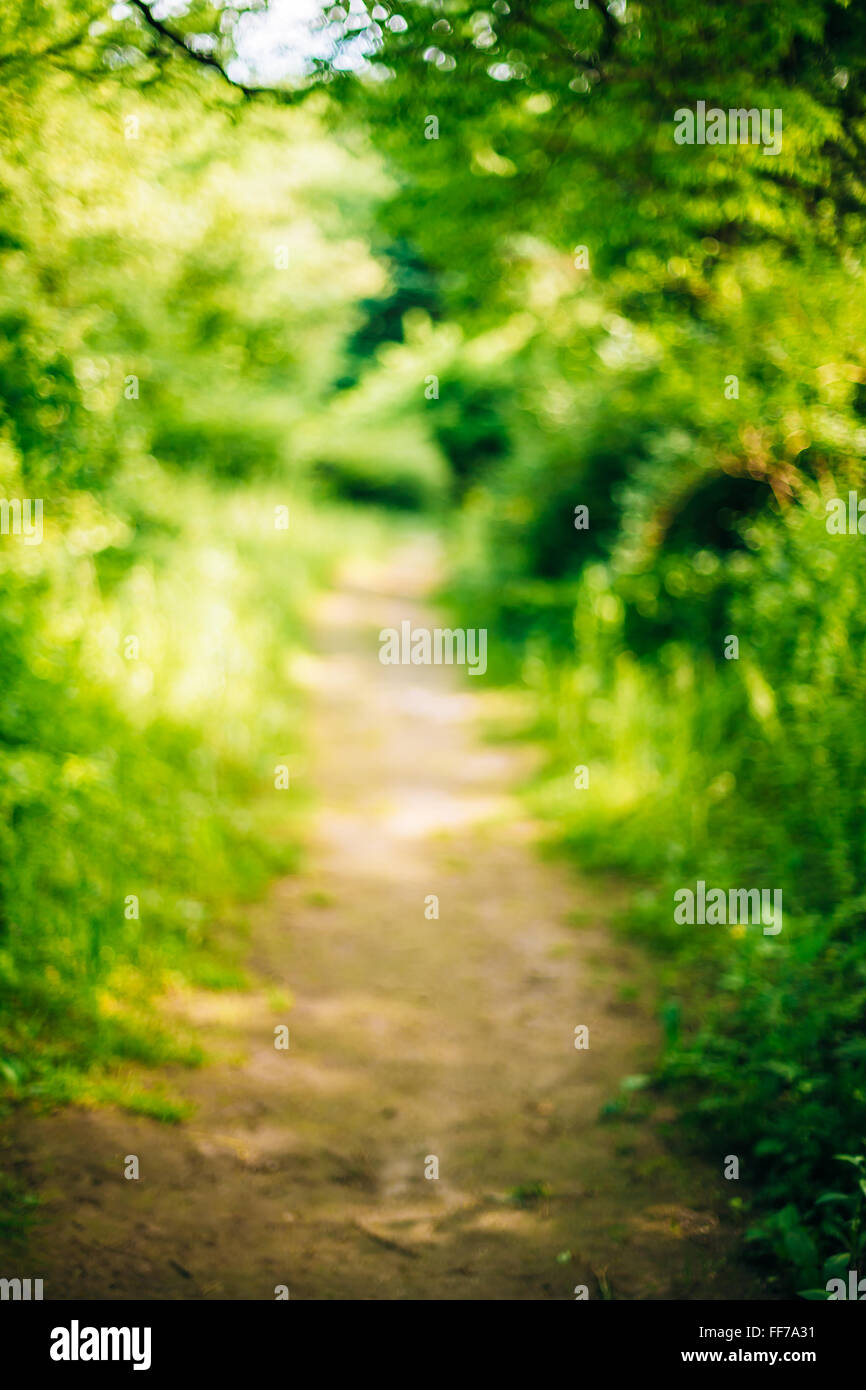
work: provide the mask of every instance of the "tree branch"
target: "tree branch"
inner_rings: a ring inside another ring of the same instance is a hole
[[[151,29],[174,48],[184,54],[186,58],[202,66],[207,67],[217,72],[229,86],[241,93],[245,99],[250,99],[259,94],[263,89],[252,88],[231,78],[219,60],[206,53],[199,53],[190,48],[182,35],[176,33],[167,25],[152,14],[152,5],[143,0],[130,0],[130,2],[141,15]]]
[[[603,46],[599,51],[599,55],[602,59],[607,57],[612,51],[617,39],[621,27],[610,12],[603,0],[590,0],[592,7],[601,18],[604,30]]]

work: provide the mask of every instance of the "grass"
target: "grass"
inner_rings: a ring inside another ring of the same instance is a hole
[[[0,836],[5,852],[0,885],[0,1104],[106,1101],[173,1120],[182,1112],[171,1098],[111,1078],[118,1066],[201,1063],[200,1047],[162,1019],[155,1001],[176,978],[213,989],[243,986],[243,926],[234,904],[256,898],[275,874],[292,871],[301,850],[304,793],[276,789],[276,768],[297,758],[303,743],[304,703],[292,677],[292,661],[306,646],[305,620],[311,596],[336,554],[334,522],[297,505],[289,531],[275,529],[275,508],[285,500],[285,490],[264,484],[219,489],[149,465],[122,481],[96,519],[76,497],[52,542],[30,552],[30,574],[5,574],[29,620],[20,623],[14,602],[4,613],[6,680],[2,699]]]
[[[609,916],[655,955],[664,1042],[651,1085],[671,1096],[696,1149],[739,1156],[742,1187],[736,1209],[749,1218],[748,1243],[774,1293],[820,1288],[842,1259],[853,1269],[864,1254],[858,1171],[844,1156],[866,1163],[866,1047],[861,1032],[866,1003],[866,846],[861,829],[866,760],[861,733],[866,670],[863,663],[866,551],[829,544],[823,521],[804,512],[754,523],[751,557],[734,556],[742,582],[721,632],[739,634],[740,658],[728,661],[696,641],[676,640],[638,654],[631,643],[636,620],[613,568],[595,567],[571,591],[573,642],[563,644],[539,628],[520,646],[507,647],[533,714],[524,735],[545,749],[546,763],[525,790],[530,807],[550,825],[550,846],[602,880],[614,870],[634,887],[625,911],[611,900]],[[759,926],[680,925],[674,918],[674,893],[703,879],[708,886],[773,888],[783,893],[784,925],[779,936],[765,936]],[[608,1103],[611,1118],[631,1111],[636,1099],[628,1091]],[[683,609],[699,608],[700,596],[686,592]],[[496,616],[494,587],[490,588],[489,622]],[[575,785],[579,765],[589,773]]]

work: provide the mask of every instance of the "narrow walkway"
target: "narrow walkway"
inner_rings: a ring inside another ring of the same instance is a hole
[[[275,1285],[287,1284],[292,1299],[573,1299],[575,1285],[587,1284],[591,1298],[644,1299],[761,1298],[761,1290],[736,1262],[729,1230],[718,1220],[731,1191],[721,1171],[671,1157],[658,1138],[659,1121],[598,1120],[625,1075],[648,1069],[657,1041],[645,965],[605,928],[614,890],[590,887],[535,855],[533,828],[509,794],[526,753],[483,743],[485,679],[462,680],[451,668],[380,665],[377,632],[409,618],[415,627],[442,624],[423,604],[433,556],[417,546],[380,569],[351,570],[320,606],[318,654],[302,668],[316,718],[309,776],[319,808],[304,874],[279,884],[254,917],[251,966],[295,997],[290,1013],[275,1012],[267,994],[192,993],[175,1002],[195,1024],[215,1064],[170,1078],[198,1106],[194,1120],[177,1128],[117,1113],[73,1111],[17,1121],[15,1143],[39,1178],[47,1219],[32,1239],[27,1272],[44,1277],[46,1298],[273,1298]],[[130,1152],[141,1157],[141,1181],[124,1181],[121,1160]],[[274,1026],[289,1024],[290,1050],[274,1049]],[[573,1047],[577,1025],[589,1026],[589,1050]],[[425,917],[425,899],[437,895],[439,920]],[[588,925],[566,925],[576,910]]]

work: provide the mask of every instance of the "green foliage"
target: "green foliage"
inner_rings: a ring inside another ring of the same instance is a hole
[[[278,62],[268,5],[122,6],[15,1],[0,15],[0,266],[0,481],[6,494],[48,498],[46,546],[0,551],[1,979],[24,1005],[2,1025],[12,1094],[75,1094],[79,1069],[104,1058],[169,1056],[180,1043],[157,1036],[145,997],[164,970],[232,971],[208,946],[220,904],[252,891],[274,864],[250,806],[266,782],[265,751],[298,717],[283,708],[308,585],[344,524],[324,517],[289,563],[261,519],[290,494],[450,511],[451,599],[468,626],[489,628],[489,674],[525,683],[551,760],[532,795],[578,863],[626,869],[641,885],[628,926],[663,956],[665,1050],[657,1073],[713,1150],[740,1154],[753,1245],[796,1290],[862,1253],[866,856],[863,828],[866,575],[862,537],[828,534],[825,503],[866,483],[866,300],[863,281],[866,13],[846,0],[575,5],[407,0],[396,16],[331,6]],[[696,881],[779,887],[785,898],[781,936],[674,924],[671,893]],[[673,112],[697,102],[783,111],[783,147],[676,145]],[[213,669],[195,643],[212,630],[225,634],[230,710],[191,677]],[[148,904],[147,931],[117,915],[132,880]],[[137,676],[118,649],[129,631],[146,639]],[[855,1181],[839,1182],[837,1154],[852,1157]],[[574,765],[590,767],[590,788],[574,790]]]
[[[255,896],[276,871],[291,869],[297,852],[297,791],[288,816],[274,787],[275,750],[290,765],[300,749],[301,701],[292,691],[292,659],[304,643],[300,612],[332,543],[323,525],[298,506],[293,521],[307,534],[303,551],[273,524],[281,493],[250,485],[215,494],[202,482],[185,481],[142,463],[130,485],[147,499],[154,528],[137,535],[118,521],[131,507],[119,484],[105,497],[107,523],[84,517],[79,527],[34,549],[29,582],[2,611],[3,697],[0,709],[2,920],[0,927],[0,1001],[4,1094],[10,1098],[76,1095],[78,1074],[110,1062],[197,1061],[199,1049],[166,1033],[147,1009],[148,995],[180,976],[201,984],[238,983],[237,952],[242,943],[226,905]],[[111,584],[103,585],[89,545],[111,546],[123,555]],[[138,899],[138,915],[126,911],[130,894]]]
[[[2,154],[0,169],[0,489],[4,498],[39,498],[44,506],[44,538],[33,546],[11,533],[0,536],[0,1093],[4,1102],[103,1099],[171,1121],[185,1113],[178,1103],[140,1080],[143,1064],[201,1061],[196,1042],[158,1019],[152,997],[182,980],[211,989],[242,984],[243,922],[237,907],[298,861],[302,797],[295,789],[290,813],[274,785],[276,760],[292,764],[303,744],[303,707],[292,676],[311,593],[335,555],[343,519],[306,501],[314,459],[300,457],[299,434],[321,408],[357,316],[356,299],[382,288],[382,272],[358,235],[383,176],[369,150],[340,147],[309,112],[250,111],[242,132],[220,104],[209,105],[184,82],[126,82],[84,12],[27,4],[0,24]],[[335,183],[356,222],[352,230],[332,214]],[[274,524],[280,507],[288,509],[288,531]]]
[[[666,1048],[658,1073],[703,1141],[741,1157],[743,1179],[766,1217],[752,1228],[753,1249],[772,1255],[790,1286],[804,1287],[838,1245],[838,1236],[815,1198],[836,1180],[834,1154],[861,1148],[866,1127],[866,1084],[862,1022],[866,1009],[866,950],[862,933],[866,855],[862,826],[864,759],[860,730],[866,687],[866,556],[861,537],[828,535],[818,489],[782,510],[771,500],[759,516],[742,515],[716,549],[702,536],[635,562],[629,539],[598,560],[595,545],[570,582],[504,577],[502,541],[485,541],[486,574],[475,568],[475,547],[466,554],[475,591],[464,611],[476,625],[488,611],[513,652],[522,641],[524,681],[535,696],[539,733],[550,746],[549,770],[533,791],[535,805],[555,824],[557,838],[583,868],[620,866],[644,881],[627,925],[666,958]],[[772,885],[784,891],[784,929],[777,939],[740,929],[674,924],[673,892],[701,878],[711,885]],[[575,791],[571,770],[578,763],[590,767],[590,788]],[[739,660],[723,659],[726,633],[739,636]]]

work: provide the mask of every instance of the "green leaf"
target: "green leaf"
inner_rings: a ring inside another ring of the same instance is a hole
[[[754,1152],[756,1156],[771,1155],[783,1152],[786,1146],[781,1140],[774,1138],[768,1138],[759,1141],[754,1148]]]

